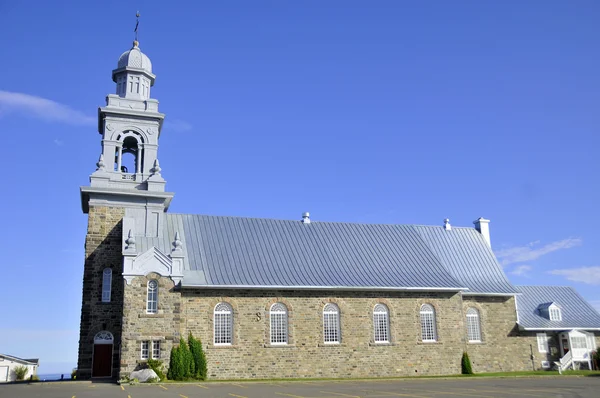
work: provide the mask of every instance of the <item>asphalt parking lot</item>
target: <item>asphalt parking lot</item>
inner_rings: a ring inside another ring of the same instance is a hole
[[[322,381],[290,382],[238,382],[179,384],[159,384],[124,386],[106,383],[76,382],[22,384],[0,385],[0,398],[31,398],[35,397],[54,398],[94,398],[105,397],[128,398],[263,398],[267,397],[280,398],[362,398],[389,397],[426,398],[521,397],[529,398],[538,397],[600,397],[600,377],[538,377],[538,378],[424,379],[380,380],[368,381]]]

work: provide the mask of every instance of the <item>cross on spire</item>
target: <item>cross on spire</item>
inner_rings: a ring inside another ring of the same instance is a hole
[[[135,42],[138,42],[138,32],[139,20],[140,14],[138,10],[136,13],[136,25],[134,30],[135,36]]]

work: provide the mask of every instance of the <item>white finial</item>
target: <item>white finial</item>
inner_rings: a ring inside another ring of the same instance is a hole
[[[311,222],[310,220],[310,216],[309,212],[304,212],[302,215],[302,222],[307,224]]]
[[[445,220],[444,218],[444,229],[447,230],[451,230],[451,226],[450,221],[447,217]]]
[[[99,158],[99,161],[96,163],[97,167],[97,171],[103,171],[105,170],[105,166],[103,154],[101,154]]]
[[[182,249],[182,242],[180,239],[179,234],[177,231],[175,234],[173,245],[174,246],[173,251],[181,251]]]
[[[152,170],[152,174],[155,175],[160,175],[162,169],[161,168],[159,164],[159,163],[158,159],[155,159],[154,164]]]
[[[128,237],[125,242],[127,245],[126,250],[134,250],[136,242],[131,229],[130,229],[128,233]]]

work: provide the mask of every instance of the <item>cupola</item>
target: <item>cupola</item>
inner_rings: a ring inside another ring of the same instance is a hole
[[[112,71],[112,79],[117,84],[116,89],[116,94],[124,98],[140,99],[144,100],[150,98],[150,87],[154,85],[155,76],[152,72],[152,64],[148,56],[140,50],[138,41],[133,41],[133,47],[129,50],[121,54],[117,64],[117,68]]]

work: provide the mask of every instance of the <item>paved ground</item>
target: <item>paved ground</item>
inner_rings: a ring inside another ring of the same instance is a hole
[[[0,385],[0,398],[94,398],[105,397],[128,398],[363,398],[390,398],[395,397],[418,398],[461,398],[522,397],[526,398],[567,397],[596,398],[600,396],[600,377],[543,377],[545,378],[469,379],[423,379],[383,381],[331,381],[230,383],[203,383],[179,385],[173,384],[161,384],[130,386],[118,386],[113,384],[81,382],[39,383],[28,385]]]

